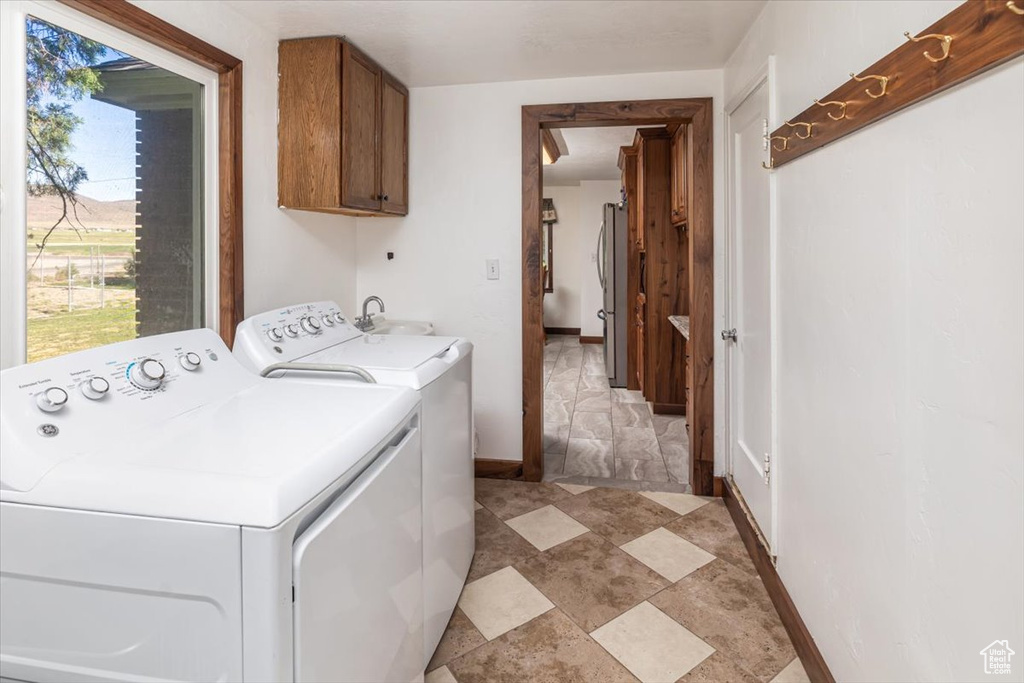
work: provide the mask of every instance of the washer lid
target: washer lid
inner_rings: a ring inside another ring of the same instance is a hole
[[[311,362],[335,364],[352,364],[368,369],[372,373],[374,369],[389,370],[413,370],[442,354],[461,340],[454,337],[399,335],[376,335],[370,334],[353,339],[310,354],[300,359],[305,362]]]
[[[419,397],[407,388],[269,379],[257,382],[237,393],[124,434],[112,434],[106,446],[80,452],[50,468],[29,491],[0,490],[0,500],[105,512],[269,528],[276,526],[335,481],[362,468],[382,449],[402,436],[396,432],[418,407]],[[5,458],[33,457],[30,443],[21,443],[15,453],[4,453]]]

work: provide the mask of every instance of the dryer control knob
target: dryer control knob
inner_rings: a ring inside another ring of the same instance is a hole
[[[80,390],[85,397],[91,400],[100,400],[106,395],[110,387],[109,382],[104,378],[97,376],[92,376],[83,381],[80,385]]]
[[[334,319],[328,314],[323,316],[322,319],[323,323],[329,327],[334,327],[335,323]]]
[[[321,323],[315,318],[310,316],[302,319],[300,323],[303,330],[310,334],[319,334],[321,330]]]
[[[298,327],[294,324],[289,324],[284,327],[285,334],[290,337],[297,337],[299,332]]]
[[[129,378],[134,385],[145,390],[154,390],[160,387],[166,375],[166,371],[161,362],[151,358],[146,358],[134,364],[131,369]]]
[[[187,352],[179,357],[179,363],[186,371],[195,371],[201,366],[201,357],[197,354],[193,352]]]
[[[53,413],[62,409],[66,404],[69,397],[67,392],[63,389],[59,387],[49,387],[36,395],[36,403],[40,410],[49,413]]]
[[[344,323],[345,319],[341,312],[336,312],[334,315],[334,319],[339,323]]]
[[[276,327],[267,331],[267,335],[270,340],[274,342],[279,342],[283,340],[282,330]]]

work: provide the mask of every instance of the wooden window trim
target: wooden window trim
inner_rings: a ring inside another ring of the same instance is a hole
[[[218,181],[219,203],[219,334],[229,347],[233,344],[235,329],[244,316],[242,195],[242,61],[177,27],[137,7],[126,0],[58,0],[63,4],[195,63],[218,73]]]
[[[711,97],[682,99],[527,105],[522,107],[522,269],[523,437],[523,478],[529,481],[540,481],[543,476],[543,355],[544,345],[541,241],[542,171],[541,144],[544,128],[669,125],[689,122],[692,126],[693,202],[690,208],[691,258],[690,269],[691,301],[700,301],[699,310],[691,310],[691,354],[695,384],[692,390],[694,415],[690,435],[691,484],[696,495],[712,495],[714,462],[713,412],[714,408],[713,255],[713,122]]]

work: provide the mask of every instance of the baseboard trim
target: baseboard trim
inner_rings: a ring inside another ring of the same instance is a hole
[[[579,340],[581,344],[604,344],[604,338],[600,336],[580,336]]]
[[[475,459],[474,464],[475,476],[481,478],[514,479],[522,478],[523,473],[523,465],[522,461],[501,460],[493,459]]]
[[[678,415],[686,416],[686,408],[685,404],[653,403],[653,411],[655,414]]]
[[[556,327],[544,327],[544,333],[552,335],[558,335],[579,336],[582,328]]]
[[[758,541],[756,532],[741,506],[729,482],[721,478],[715,478],[716,489],[721,481],[723,499],[745,546],[790,637],[796,651],[810,680],[815,683],[836,683],[829,669],[776,570],[764,546]]]

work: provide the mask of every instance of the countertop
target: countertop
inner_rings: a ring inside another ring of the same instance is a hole
[[[689,316],[677,316],[668,316],[668,319],[675,328],[682,334],[685,339],[689,340],[690,336],[690,320]]]

